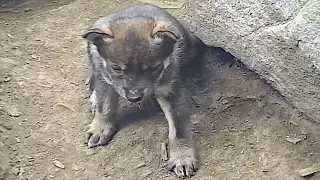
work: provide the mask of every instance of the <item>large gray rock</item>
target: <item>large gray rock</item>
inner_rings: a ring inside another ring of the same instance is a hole
[[[245,65],[259,74],[265,79],[297,108],[316,121],[320,122],[320,0],[212,0],[188,0],[187,7],[183,19],[188,19],[192,25],[192,29],[205,43],[209,45],[222,47],[229,52],[242,61]]]

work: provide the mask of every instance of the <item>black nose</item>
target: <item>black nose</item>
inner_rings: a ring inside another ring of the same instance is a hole
[[[128,101],[133,102],[137,102],[142,100],[143,95],[138,96],[126,97]]]

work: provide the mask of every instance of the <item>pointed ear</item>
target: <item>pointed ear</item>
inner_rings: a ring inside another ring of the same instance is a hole
[[[152,37],[153,37],[158,34],[160,33],[164,33],[167,36],[173,39],[174,40],[176,40],[180,38],[181,36],[181,34],[179,30],[175,27],[168,23],[164,21],[158,21],[155,26],[152,32]]]
[[[103,39],[104,38],[112,38],[114,37],[112,32],[108,26],[107,25],[103,25],[97,28],[92,28],[86,31],[86,32],[81,36],[85,39],[89,41],[93,41],[92,42]]]

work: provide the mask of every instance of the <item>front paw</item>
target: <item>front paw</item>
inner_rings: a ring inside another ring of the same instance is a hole
[[[189,178],[195,174],[198,169],[198,161],[195,156],[195,154],[192,148],[184,147],[170,147],[169,152],[169,159],[166,164],[169,171],[174,171],[175,174],[180,178],[184,178],[189,177]]]
[[[90,148],[107,145],[110,140],[112,140],[113,137],[116,133],[116,128],[111,125],[109,125],[107,124],[101,127],[96,126],[96,125],[91,124],[88,126],[90,126],[89,130],[85,132],[85,144]]]

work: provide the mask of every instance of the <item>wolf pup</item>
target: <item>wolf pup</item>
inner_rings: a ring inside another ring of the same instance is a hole
[[[168,169],[175,172],[178,177],[190,177],[198,170],[198,161],[196,157],[190,127],[190,115],[187,109],[183,88],[181,87],[180,72],[181,65],[194,57],[195,47],[197,43],[202,43],[198,38],[184,28],[181,23],[168,13],[160,8],[150,4],[143,3],[119,10],[99,19],[83,34],[83,38],[87,40],[87,50],[90,74],[89,87],[91,95],[90,99],[95,118],[89,126],[89,130],[85,134],[85,142],[89,147],[93,147],[105,145],[113,138],[118,129],[115,122],[119,98],[124,98],[131,102],[136,102],[141,101],[151,96],[155,97],[165,115],[169,128],[168,139],[169,159],[167,162]]]

